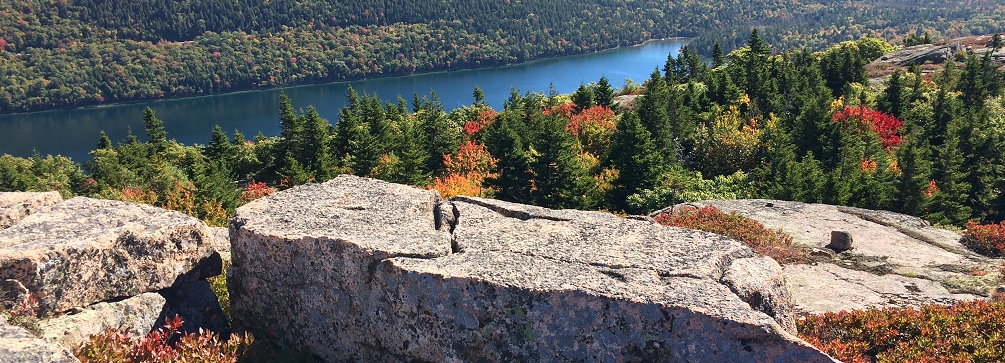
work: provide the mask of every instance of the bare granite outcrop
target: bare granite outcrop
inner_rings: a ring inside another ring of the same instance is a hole
[[[55,191],[41,193],[33,192],[6,192],[0,193],[0,230],[5,229],[15,224],[28,215],[38,212],[40,209],[57,204],[63,201],[59,193]]]
[[[124,330],[139,336],[161,326],[166,318],[181,316],[185,322],[184,329],[192,333],[200,328],[216,332],[228,331],[229,327],[217,300],[205,278],[221,273],[221,259],[215,249],[209,228],[198,219],[176,212],[145,205],[79,197],[62,202],[58,193],[0,193],[0,201],[14,201],[15,223],[0,231],[0,308],[33,307],[30,301],[37,301],[36,313],[43,318],[38,325],[38,335],[0,320],[0,362],[76,362],[66,350],[107,329]]]
[[[740,242],[709,233],[661,226],[651,221],[621,218],[607,213],[549,209],[476,198],[441,200],[436,192],[364,178],[342,176],[324,183],[303,185],[255,201],[240,208],[230,226],[233,265],[228,276],[235,327],[270,336],[330,361],[434,361],[439,362],[498,361],[829,362],[834,360],[795,336],[793,308],[780,267]]]
[[[798,313],[818,313],[875,307],[903,307],[930,304],[950,304],[963,300],[981,299],[990,296],[997,286],[1002,260],[988,258],[970,251],[960,243],[961,235],[953,231],[933,227],[920,218],[892,212],[848,207],[774,200],[750,199],[746,200],[718,200],[681,204],[671,208],[713,206],[725,212],[735,212],[760,222],[770,229],[783,231],[792,236],[795,243],[814,250],[824,257],[810,264],[785,265],[783,271]],[[832,251],[827,246],[832,242],[832,231],[846,232],[855,241],[848,251]]]

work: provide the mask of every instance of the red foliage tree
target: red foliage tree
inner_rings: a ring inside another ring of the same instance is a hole
[[[843,110],[834,114],[833,121],[845,123],[853,120],[862,126],[868,126],[870,130],[877,133],[882,141],[885,148],[890,149],[897,146],[901,143],[901,139],[898,134],[903,122],[894,116],[874,110],[864,105],[856,107],[845,106]]]
[[[463,133],[467,136],[473,136],[495,121],[497,114],[494,110],[490,109],[478,113],[476,120],[465,123],[463,130]]]
[[[565,128],[575,136],[579,137],[585,128],[595,125],[607,130],[615,130],[615,114],[610,108],[603,106],[594,106],[583,110],[578,114],[573,115]]]

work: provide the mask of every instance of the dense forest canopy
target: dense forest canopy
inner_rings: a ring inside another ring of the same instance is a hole
[[[820,52],[792,50],[775,54],[755,29],[744,46],[707,64],[690,47],[671,58],[642,85],[614,90],[607,79],[582,86],[571,95],[512,92],[502,111],[489,108],[480,89],[473,90],[473,104],[447,111],[434,94],[390,101],[350,90],[349,102],[333,126],[312,108],[296,110],[284,95],[278,114],[280,136],[229,134],[217,126],[208,145],[183,146],[169,138],[158,116],[148,109],[144,119],[146,138],[133,135],[117,143],[101,134],[92,160],[80,165],[64,157],[0,158],[0,190],[59,190],[65,195],[84,195],[154,204],[196,215],[212,223],[223,223],[239,204],[272,191],[348,173],[436,189],[444,195],[475,195],[551,207],[645,213],[677,203],[710,199],[759,197],[890,210],[924,217],[934,223],[961,226],[969,221],[996,222],[1005,219],[1005,74],[987,51],[983,56],[968,50],[933,75],[915,68],[895,71],[883,84],[869,86],[864,63],[893,49],[887,42],[874,38],[844,42]],[[617,93],[636,95],[633,106],[620,106],[613,101]]]
[[[817,50],[868,34],[891,39],[928,31],[937,38],[1005,31],[1005,6],[995,1],[833,1],[727,0],[668,2],[663,1],[479,0],[417,1],[271,0],[145,0],[9,0],[0,3],[0,113],[19,112],[216,93],[229,91],[459,68],[510,64],[536,58],[566,55],[637,44],[648,39],[678,36],[696,38],[691,47],[709,56],[718,40],[726,52],[742,46],[751,27],[761,29],[765,42],[781,49],[805,45]]]

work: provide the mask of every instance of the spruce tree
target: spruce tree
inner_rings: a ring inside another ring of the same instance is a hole
[[[925,195],[928,189],[931,178],[932,166],[930,160],[929,149],[923,145],[919,145],[916,137],[912,137],[904,141],[897,151],[898,166],[901,171],[896,199],[895,210],[902,213],[913,215],[918,215],[926,211],[928,199]]]
[[[150,144],[154,152],[158,154],[163,153],[167,147],[167,133],[164,127],[163,121],[157,119],[153,110],[149,107],[144,110],[144,124],[145,130],[150,140]]]
[[[670,96],[669,89],[658,71],[654,71],[646,83],[645,90],[640,99],[638,109],[638,116],[641,122],[649,133],[654,146],[661,155],[669,161],[676,161],[676,144],[672,133],[669,117],[669,100]]]
[[[662,157],[651,137],[651,134],[643,124],[638,114],[634,112],[628,112],[618,122],[612,140],[612,146],[608,162],[610,166],[618,170],[618,177],[614,182],[608,196],[608,205],[615,210],[621,210],[631,213],[640,213],[645,211],[632,210],[627,202],[628,196],[654,187],[663,171]]]
[[[548,116],[538,115],[543,119],[538,123],[543,126],[536,137],[537,141],[534,148],[535,154],[530,166],[533,174],[533,178],[536,189],[532,192],[534,204],[550,208],[561,208],[581,209],[586,208],[586,191],[588,187],[589,175],[578,159],[574,151],[576,142],[572,135],[565,130],[565,124],[563,120],[555,115]]]
[[[428,156],[421,142],[422,138],[421,129],[416,125],[414,121],[405,119],[401,124],[403,137],[401,142],[397,146],[397,152],[401,166],[400,171],[400,175],[396,176],[398,182],[404,183],[412,185],[423,186],[429,184],[431,173],[426,169]]]
[[[476,86],[473,92],[473,95],[475,102],[476,105],[481,105],[485,104],[485,98],[484,93],[482,89]]]
[[[613,107],[614,97],[614,91],[607,78],[602,76],[594,89],[595,100],[597,105],[608,107]]]
[[[110,139],[104,131],[100,131],[99,139],[99,143],[97,145],[97,149],[101,150],[104,149],[112,149],[113,145]]]
[[[712,63],[711,68],[717,68],[723,66],[725,63],[725,58],[723,50],[721,46],[718,41],[716,41],[713,48],[712,55]]]
[[[303,134],[297,138],[303,141],[303,159],[305,162],[305,166],[313,175],[317,181],[323,181],[334,177],[335,162],[334,157],[330,149],[329,141],[331,136],[332,128],[331,124],[320,116],[315,108],[311,105],[303,116]]]
[[[903,76],[902,72],[898,70],[892,74],[889,80],[888,80],[886,89],[882,93],[880,104],[880,109],[885,112],[899,118],[902,117],[906,95],[905,90]]]
[[[529,160],[522,140],[518,133],[511,128],[511,120],[501,114],[498,120],[488,127],[485,136],[485,145],[490,154],[497,158],[497,175],[486,180],[487,185],[496,190],[495,197],[501,200],[527,204],[533,201],[531,193],[531,181],[533,177]]]
[[[936,153],[934,160],[933,175],[938,191],[934,193],[930,208],[931,212],[925,218],[934,223],[954,225],[960,226],[970,219],[973,211],[966,203],[972,187],[965,181],[969,176],[965,169],[965,156],[960,147],[960,137],[959,132],[961,125],[957,120],[947,126],[948,133],[944,143],[935,149]]]
[[[581,83],[579,87],[572,95],[572,101],[576,106],[576,110],[579,111],[592,107],[594,104],[594,96],[593,92],[590,87],[585,86]]]
[[[229,167],[233,166],[234,157],[236,152],[228,137],[219,125],[215,125],[213,129],[210,143],[203,150],[206,157],[211,160],[216,161],[221,161],[220,165],[225,165]]]

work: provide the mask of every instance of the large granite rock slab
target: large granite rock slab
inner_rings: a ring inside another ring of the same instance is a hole
[[[10,325],[4,315],[0,313],[0,363],[80,363],[66,348],[60,345],[34,336],[28,331],[20,327]]]
[[[924,44],[908,47],[889,53],[874,61],[874,63],[884,62],[902,66],[919,65],[927,63],[939,64],[944,63],[947,59],[952,59],[955,54],[964,50],[963,45],[958,42],[955,42],[943,45]]]
[[[230,226],[233,262],[229,280],[234,327],[265,334],[314,353],[326,361],[650,361],[675,362],[720,361],[829,362],[833,360],[792,335],[793,319],[779,265],[760,259],[744,244],[713,234],[661,226],[650,221],[625,219],[599,212],[558,211],[472,197],[441,201],[436,192],[344,175],[326,183],[300,186],[255,201],[239,209]]]
[[[15,225],[0,232],[0,279],[17,279],[39,300],[40,314],[62,311],[103,301],[134,296],[167,288],[182,282],[195,281],[220,274],[221,262],[211,243],[212,239],[208,227],[199,220],[174,211],[138,204],[76,197],[25,218]]]
[[[59,193],[55,191],[49,192],[0,192],[0,230],[5,229],[15,224],[25,217],[36,212],[45,207],[54,205],[63,201]]]
[[[799,313],[815,313],[875,307],[912,306],[937,303],[946,304],[962,300],[988,297],[996,286],[1001,260],[990,259],[970,251],[960,243],[961,236],[956,232],[932,227],[921,218],[890,212],[829,205],[758,199],[742,200],[715,200],[677,205],[672,208],[714,206],[725,212],[735,212],[760,222],[770,229],[779,229],[791,235],[795,243],[825,252],[833,231],[847,232],[854,240],[851,250],[840,253],[830,253],[834,258],[822,258],[817,265],[791,265],[783,269]]]

